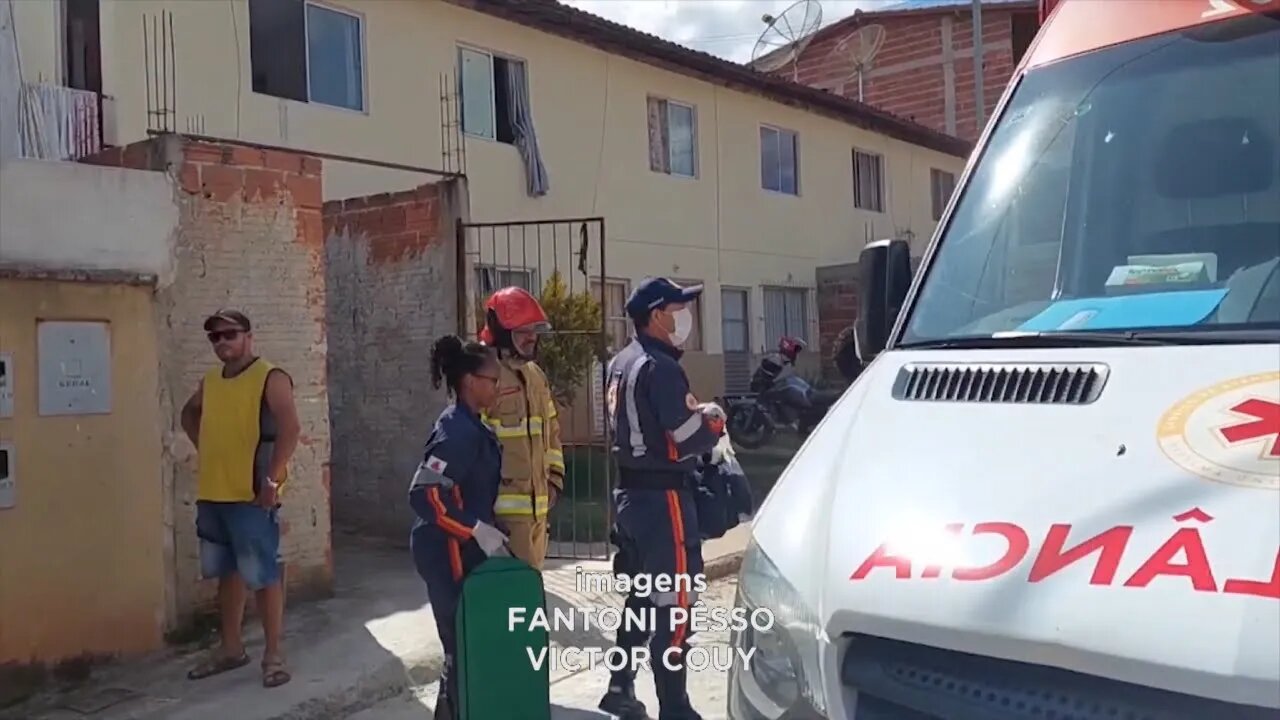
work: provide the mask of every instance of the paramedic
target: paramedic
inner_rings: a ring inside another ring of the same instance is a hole
[[[463,577],[490,555],[506,555],[506,537],[494,526],[493,507],[500,479],[501,449],[492,431],[481,422],[479,414],[495,400],[499,365],[492,350],[478,343],[466,343],[451,334],[436,341],[430,358],[433,383],[438,389],[443,378],[454,401],[438,417],[409,489],[409,502],[417,517],[410,536],[412,559],[426,587],[445,655],[445,662],[435,714],[436,720],[453,720],[456,697],[456,658],[455,615]]]
[[[697,598],[690,580],[703,572],[699,532],[693,496],[694,470],[699,457],[712,450],[724,428],[723,419],[705,415],[691,392],[679,359],[694,322],[689,304],[701,295],[702,286],[682,287],[665,278],[647,278],[625,304],[638,336],[609,363],[606,403],[615,441],[612,449],[619,471],[612,539],[618,548],[614,572],[626,575],[666,576],[670,591],[655,591],[642,598],[633,592],[626,601],[627,608],[647,614],[648,607],[657,607],[656,626],[645,629],[619,628],[618,647],[629,653],[648,639],[661,720],[701,720],[689,702],[683,663],[691,632],[687,624],[672,628],[672,609],[677,606],[689,609]],[[648,717],[645,707],[634,696],[634,675],[629,668],[615,672],[599,709],[628,720]]]
[[[547,550],[549,511],[563,487],[565,470],[556,407],[546,376],[534,361],[540,336],[551,329],[547,316],[534,296],[520,287],[508,287],[495,292],[487,302],[485,325],[479,337],[487,345],[496,346],[500,362],[497,398],[483,419],[492,426],[503,448],[502,482],[495,505],[498,527],[510,536],[512,554],[541,571]]]

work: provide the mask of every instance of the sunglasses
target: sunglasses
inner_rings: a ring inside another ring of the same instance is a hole
[[[213,331],[206,333],[210,343],[216,343],[222,340],[230,341],[236,339],[243,331],[239,329],[228,329],[230,330]]]

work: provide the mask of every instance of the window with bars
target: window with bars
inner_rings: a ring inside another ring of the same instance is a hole
[[[765,350],[770,348],[783,336],[797,337],[809,343],[808,310],[808,290],[803,288],[764,288]]]
[[[655,172],[688,177],[696,177],[697,169],[696,112],[692,105],[655,97],[648,97],[648,128],[650,169]]]
[[[620,280],[606,280],[602,282],[598,279],[591,282],[593,296],[601,306],[604,317],[610,355],[618,352],[630,341],[632,324],[625,311],[625,304],[628,294],[628,282]]]
[[[932,217],[935,221],[940,220],[955,189],[956,179],[954,173],[936,169],[931,169],[931,195]]]
[[[852,153],[854,204],[856,208],[876,212],[884,212],[884,189],[883,156],[854,149]]]
[[[486,266],[476,267],[478,292],[484,298],[502,288],[514,286],[523,288],[536,296],[540,294],[541,289],[536,285],[533,271],[529,269]]]

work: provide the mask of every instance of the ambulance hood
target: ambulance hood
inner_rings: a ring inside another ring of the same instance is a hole
[[[1280,463],[1280,377],[1276,345],[897,352],[883,353],[845,394],[797,455],[762,508],[753,527],[754,540],[810,607],[830,638],[859,633],[986,656],[1046,665],[1233,702],[1280,707]],[[1106,382],[1090,404],[899,400],[911,367],[946,368],[996,362],[1041,367],[1084,364],[1099,366]]]

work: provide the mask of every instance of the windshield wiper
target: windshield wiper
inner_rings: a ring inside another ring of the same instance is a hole
[[[1142,331],[1102,332],[1059,331],[1043,332],[1020,332],[980,336],[964,336],[896,344],[893,349],[986,349],[1009,348],[1052,348],[1114,346],[1148,346],[1280,343],[1280,330],[1260,330],[1200,330],[1180,332]]]

